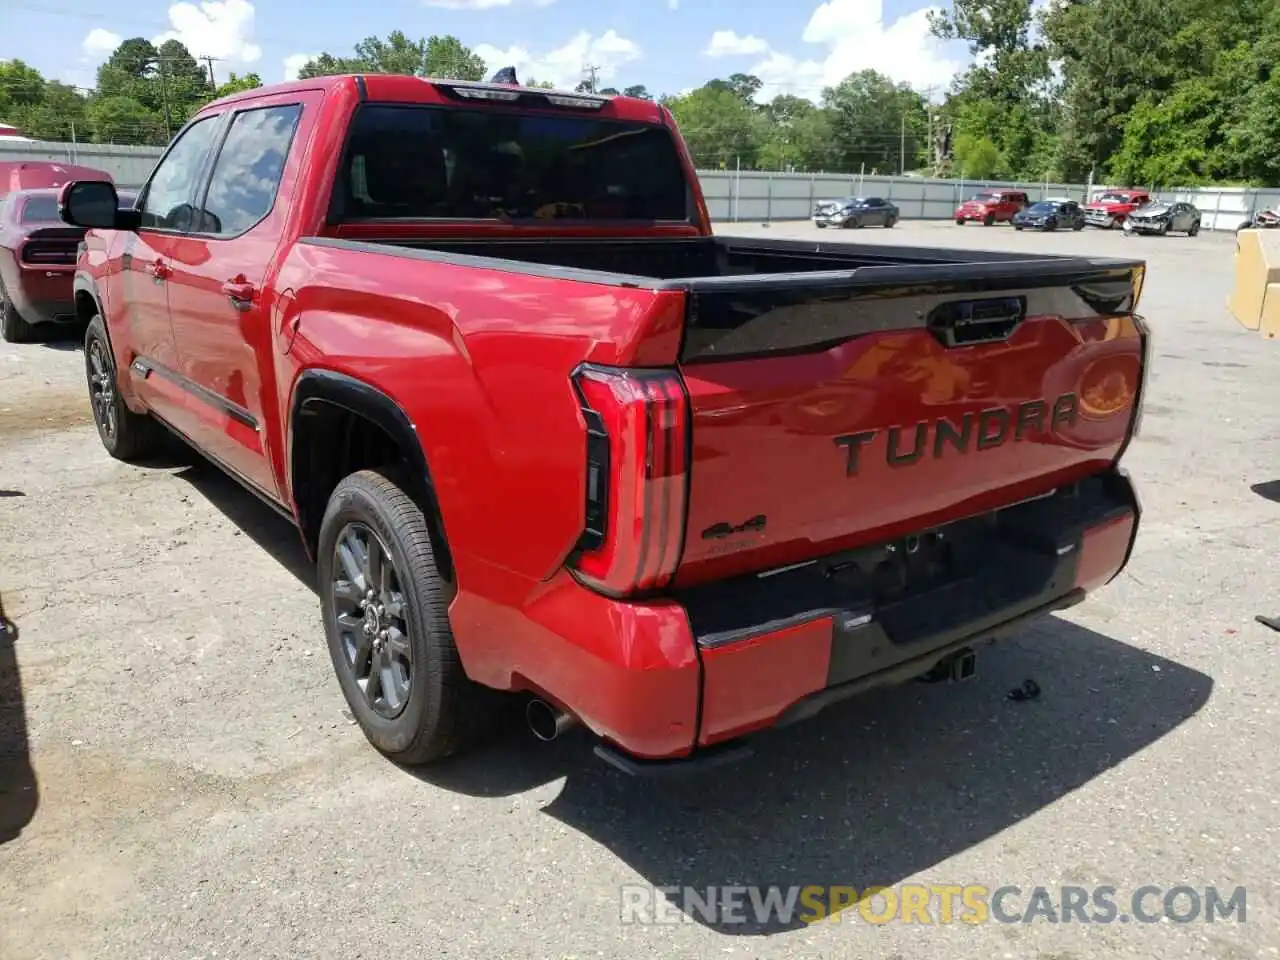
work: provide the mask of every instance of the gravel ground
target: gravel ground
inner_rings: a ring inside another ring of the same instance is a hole
[[[0,814],[23,828],[7,844],[0,828],[0,959],[372,958],[377,957],[853,957],[1074,960],[1094,957],[1241,960],[1280,955],[1280,774],[1275,757],[1280,636],[1253,622],[1255,613],[1280,613],[1280,557],[1271,538],[1280,522],[1280,348],[1240,329],[1223,308],[1231,279],[1230,237],[1132,239],[1094,231],[1041,237],[945,223],[859,232],[857,241],[1138,255],[1151,264],[1142,309],[1157,329],[1157,357],[1144,434],[1127,457],[1148,511],[1129,572],[1081,606],[982,653],[974,682],[881,691],[763,740],[753,761],[684,783],[632,782],[595,762],[581,733],[544,746],[518,730],[468,759],[416,776],[381,760],[349,722],[328,662],[308,572],[293,531],[211,468],[186,455],[138,468],[108,459],[89,421],[80,354],[72,342],[0,348],[0,595],[21,632],[16,645],[0,648],[0,737],[30,752],[31,762],[0,763]],[[622,924],[620,888],[628,884],[905,884],[1020,885],[1022,910],[1032,887],[1115,885],[1121,907],[1140,885],[1247,888],[1246,922],[872,925],[850,910],[842,923],[737,925],[700,917],[670,925]],[[731,225],[723,232],[814,237],[810,225]],[[1029,676],[1044,690],[1040,699],[1015,704],[1004,693]]]

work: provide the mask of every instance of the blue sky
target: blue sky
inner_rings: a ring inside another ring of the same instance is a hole
[[[491,69],[514,63],[521,75],[570,87],[577,83],[586,64],[597,65],[602,85],[644,84],[653,92],[678,93],[734,71],[753,72],[767,82],[766,96],[786,91],[816,99],[824,86],[855,70],[873,68],[921,89],[941,90],[968,59],[963,44],[939,44],[927,37],[926,7],[918,0],[638,0],[614,7],[596,0],[339,0],[228,0],[192,4],[142,0],[107,7],[84,0],[3,0],[5,28],[0,38],[0,59],[21,58],[51,77],[83,86],[92,85],[95,68],[122,38],[140,35],[154,40],[175,36],[196,53],[221,58],[214,66],[219,74],[254,71],[268,83],[284,79],[310,55],[323,51],[344,55],[360,37],[402,29],[412,37],[452,33],[483,56]]]

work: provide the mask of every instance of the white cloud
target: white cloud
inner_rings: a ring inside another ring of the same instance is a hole
[[[294,53],[285,57],[283,61],[283,71],[285,80],[297,80],[299,72],[305,64],[319,56],[318,54],[304,53]]]
[[[514,66],[521,81],[533,79],[554,84],[557,88],[572,89],[584,78],[584,67],[591,64],[598,68],[597,79],[600,86],[608,86],[617,75],[620,67],[640,59],[642,54],[638,45],[611,29],[595,38],[587,31],[578,32],[562,47],[537,55],[519,44],[503,49],[487,44],[478,44],[473,49],[485,62],[489,74],[505,66]]]
[[[678,10],[679,6],[679,0],[668,0],[668,8],[673,11]]]
[[[84,54],[98,62],[103,61],[123,42],[122,36],[102,28],[95,28],[86,35],[81,45]]]
[[[171,29],[152,40],[157,46],[170,39],[177,39],[196,57],[213,57],[232,65],[252,64],[261,58],[262,49],[252,41],[256,8],[246,0],[207,0],[198,4],[180,2],[169,6],[168,15]]]
[[[714,32],[707,48],[704,52],[706,56],[715,57],[752,55],[764,53],[770,49],[768,43],[762,39],[752,35],[740,36],[735,31],[731,30],[718,30]]]
[[[885,24],[883,0],[827,0],[816,7],[803,33],[802,41],[823,48],[819,54],[803,58],[774,49],[748,71],[765,82],[757,99],[764,101],[786,92],[818,101],[822,87],[835,85],[851,73],[871,68],[895,81],[907,83],[920,92],[930,91],[939,100],[950,82],[965,64],[948,56],[941,41],[930,35],[927,15],[938,7],[922,7]]]

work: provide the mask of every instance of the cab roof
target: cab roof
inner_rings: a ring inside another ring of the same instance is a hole
[[[236,93],[207,105],[201,112],[275,95],[306,91],[337,92],[356,95],[362,101],[436,105],[467,104],[481,108],[508,106],[577,113],[596,113],[609,119],[658,124],[664,123],[665,109],[654,101],[631,97],[545,89],[492,81],[471,81],[390,74],[345,74],[283,82]]]

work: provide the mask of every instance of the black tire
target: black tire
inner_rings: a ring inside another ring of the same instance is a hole
[[[454,755],[491,730],[498,715],[496,692],[473,683],[464,672],[447,615],[448,589],[437,565],[423,509],[388,472],[364,470],[344,478],[334,490],[322,520],[318,546],[318,583],[326,635],[334,669],[349,707],[369,742],[392,761],[405,765],[422,765]],[[337,581],[349,573],[338,553],[340,539],[353,535],[375,536],[379,550],[386,553],[394,579],[384,581],[386,591],[400,611],[393,623],[402,624],[401,645],[409,653],[396,678],[404,683],[399,711],[387,716],[394,707],[380,680],[371,698],[360,685],[360,671],[373,675],[371,658],[368,671],[352,662],[376,654],[375,631],[367,634],[368,640],[339,624],[339,607],[347,603]],[[359,653],[358,643],[374,644],[371,652]],[[408,665],[408,681],[403,681],[403,666]],[[382,708],[376,703],[382,693]]]
[[[1024,229],[1023,226],[1019,225],[1014,225],[1015,230],[1019,232],[1020,232]]]
[[[819,229],[825,229],[826,225],[826,224],[822,223],[818,223],[814,225]]]
[[[10,300],[4,287],[0,283],[0,336],[5,341],[11,343],[28,343],[34,341],[37,332],[34,325],[22,318],[13,302]]]
[[[855,228],[862,228],[862,222],[860,218],[850,218],[845,221],[842,226],[844,229]]]
[[[1072,230],[1076,232],[1080,232],[1084,228],[1085,224],[1080,222],[1073,224]]]
[[[965,224],[965,220],[963,219],[956,219],[955,222],[957,226],[964,226]]]
[[[95,315],[86,328],[84,347],[84,359],[91,411],[102,445],[112,457],[129,463],[151,454],[160,446],[164,437],[158,424],[149,415],[133,413],[125,404],[118,388],[118,374],[102,317]]]
[[[1201,225],[1200,221],[1193,221],[1193,223],[1186,233],[1190,237],[1194,237],[1198,235]]]
[[[896,217],[890,216],[885,220],[884,226],[886,229],[894,227],[897,221]]]
[[[992,214],[987,214],[983,219],[983,225],[989,227],[995,224],[995,216]]]

